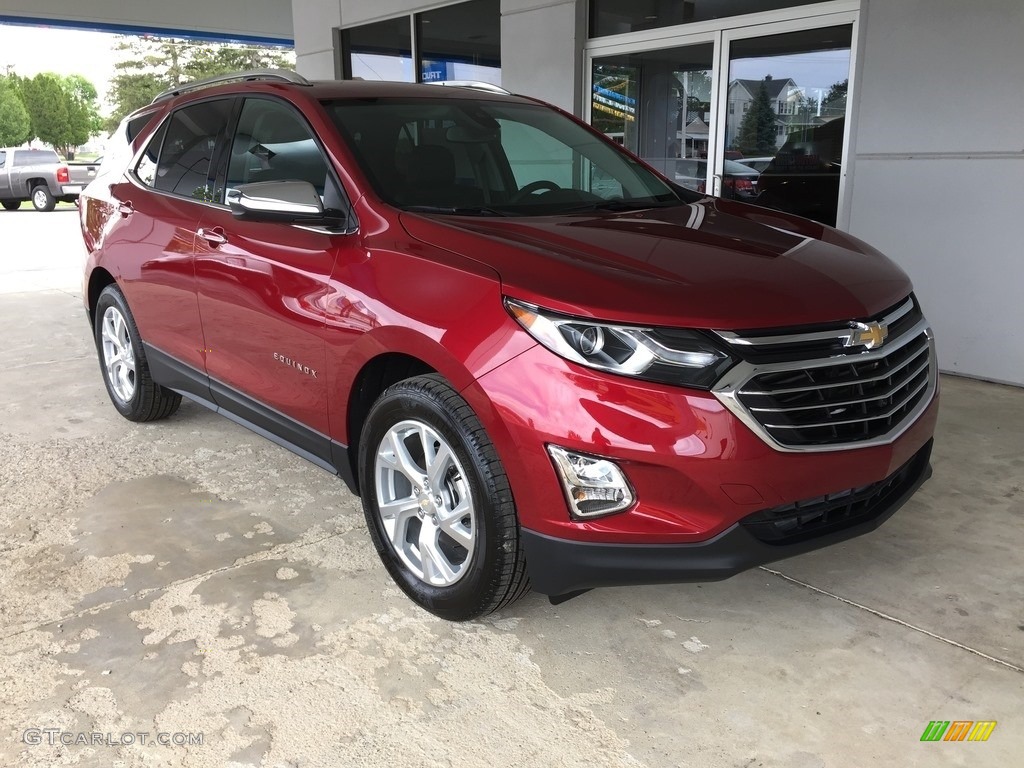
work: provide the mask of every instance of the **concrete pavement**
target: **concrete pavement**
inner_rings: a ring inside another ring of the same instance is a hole
[[[534,594],[497,616],[473,624],[448,624],[418,610],[391,584],[368,539],[358,502],[335,477],[189,401],[167,421],[138,426],[121,419],[107,399],[79,299],[81,252],[75,211],[26,211],[0,214],[0,321],[6,340],[0,395],[0,764],[15,766],[376,766],[685,766],[702,767],[1009,766],[1019,764],[1024,745],[1024,390],[946,377],[932,481],[886,525],[867,537],[714,584],[599,590],[556,607]],[[999,723],[986,743],[921,743],[919,738],[930,720],[995,720]]]

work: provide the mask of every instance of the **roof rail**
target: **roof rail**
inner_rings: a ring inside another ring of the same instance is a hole
[[[432,81],[425,84],[432,85],[454,87],[459,87],[483,91],[505,95],[512,95],[510,92],[496,85],[489,83],[480,81],[460,80],[446,80],[442,81]]]
[[[170,88],[158,94],[151,103],[156,103],[184,93],[225,83],[239,81],[269,80],[304,85],[312,85],[307,79],[292,71],[281,69],[258,69],[225,74],[186,83]]]

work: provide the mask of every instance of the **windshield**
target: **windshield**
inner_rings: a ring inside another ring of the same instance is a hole
[[[457,99],[379,99],[331,101],[323,104],[379,195],[388,203],[409,210],[490,215],[542,215],[600,208],[624,209],[679,204],[681,200],[669,185],[633,158],[556,111],[542,106]]]

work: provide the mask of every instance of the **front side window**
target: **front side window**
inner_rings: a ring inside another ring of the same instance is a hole
[[[679,199],[667,183],[625,153],[556,111],[542,106],[484,100],[452,99],[379,100],[372,103],[356,101],[327,102],[325,107],[382,199],[398,207],[442,209],[459,212],[473,210],[510,215],[540,215],[595,207],[611,203],[633,206],[679,203]]]
[[[219,139],[223,134],[230,118],[232,99],[217,99],[187,106],[177,110],[159,133],[164,133],[152,185],[156,189],[173,194],[208,202],[215,199],[215,171],[212,165],[213,155]],[[141,164],[136,173],[144,181]]]
[[[327,209],[345,209],[338,186],[325,158],[307,125],[291,108],[275,100],[253,98],[245,101],[231,145],[226,186],[230,190],[244,184],[268,181],[305,181],[314,186]]]

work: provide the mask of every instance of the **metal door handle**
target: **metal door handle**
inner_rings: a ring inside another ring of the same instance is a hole
[[[218,227],[211,230],[207,230],[203,228],[198,229],[196,234],[200,238],[206,240],[210,245],[215,246],[227,243],[227,238],[221,229]]]
[[[128,217],[134,212],[134,208],[130,201],[127,201],[119,203],[118,208],[119,213],[124,217]]]

